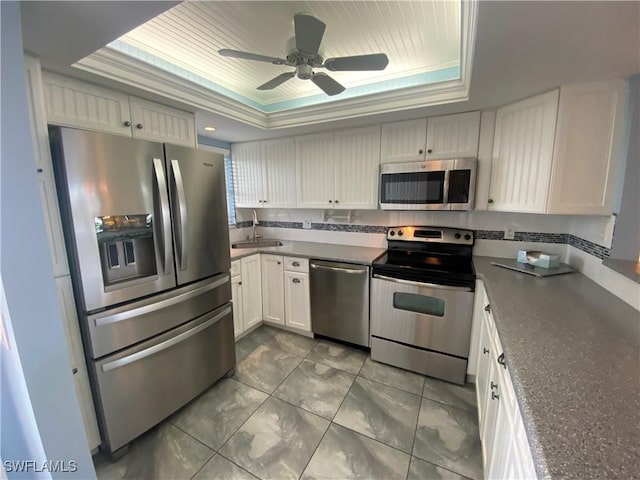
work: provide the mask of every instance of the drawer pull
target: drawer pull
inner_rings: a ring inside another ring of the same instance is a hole
[[[488,304],[484,307],[484,311],[488,313],[491,313],[491,308],[489,304]]]
[[[293,280],[292,278],[292,282],[295,284],[299,284],[300,283],[300,279],[295,278]]]
[[[492,391],[492,400],[496,400],[497,398],[499,401],[499,395]]]
[[[506,364],[505,357],[504,353],[501,353],[498,357],[496,361],[506,369],[507,368]]]
[[[497,389],[498,388],[498,384],[495,384],[492,380],[490,383],[491,390]]]
[[[489,349],[488,349],[484,347],[483,348],[483,354],[488,354],[490,353]]]
[[[72,374],[75,375],[78,373],[78,369],[77,368],[73,368],[72,370]]]
[[[300,263],[296,261],[294,261],[293,263],[292,261],[292,266],[295,267],[299,267],[300,265]]]

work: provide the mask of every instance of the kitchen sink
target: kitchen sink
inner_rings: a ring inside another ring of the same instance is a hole
[[[249,240],[236,242],[231,245],[234,249],[250,248],[271,247],[278,247],[283,245],[281,241],[275,240],[264,239],[254,240]]]

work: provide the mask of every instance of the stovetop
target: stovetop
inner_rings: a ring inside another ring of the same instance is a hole
[[[387,235],[388,243],[388,250],[372,263],[372,269],[374,274],[421,282],[455,286],[473,287],[475,283],[475,272],[472,260],[472,249],[474,240],[472,231],[442,227],[394,227],[389,230]]]

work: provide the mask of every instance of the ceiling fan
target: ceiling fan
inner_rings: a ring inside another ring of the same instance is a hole
[[[385,53],[381,53],[324,59],[319,50],[326,26],[323,22],[309,14],[300,13],[294,16],[295,37],[291,39],[286,57],[285,59],[229,49],[222,49],[217,52],[223,56],[270,63],[277,65],[285,65],[295,67],[296,71],[283,73],[256,88],[260,90],[269,90],[274,89],[295,76],[303,80],[310,80],[317,86],[330,96],[336,95],[344,91],[345,87],[324,72],[316,73],[313,68],[324,68],[330,71],[365,71],[384,70],[388,64],[388,58]]]

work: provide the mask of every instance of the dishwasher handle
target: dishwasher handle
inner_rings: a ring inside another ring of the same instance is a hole
[[[313,269],[321,269],[334,271],[342,273],[351,274],[368,274],[368,267],[364,266],[358,268],[358,266],[334,263],[322,263],[310,262],[310,267]]]

